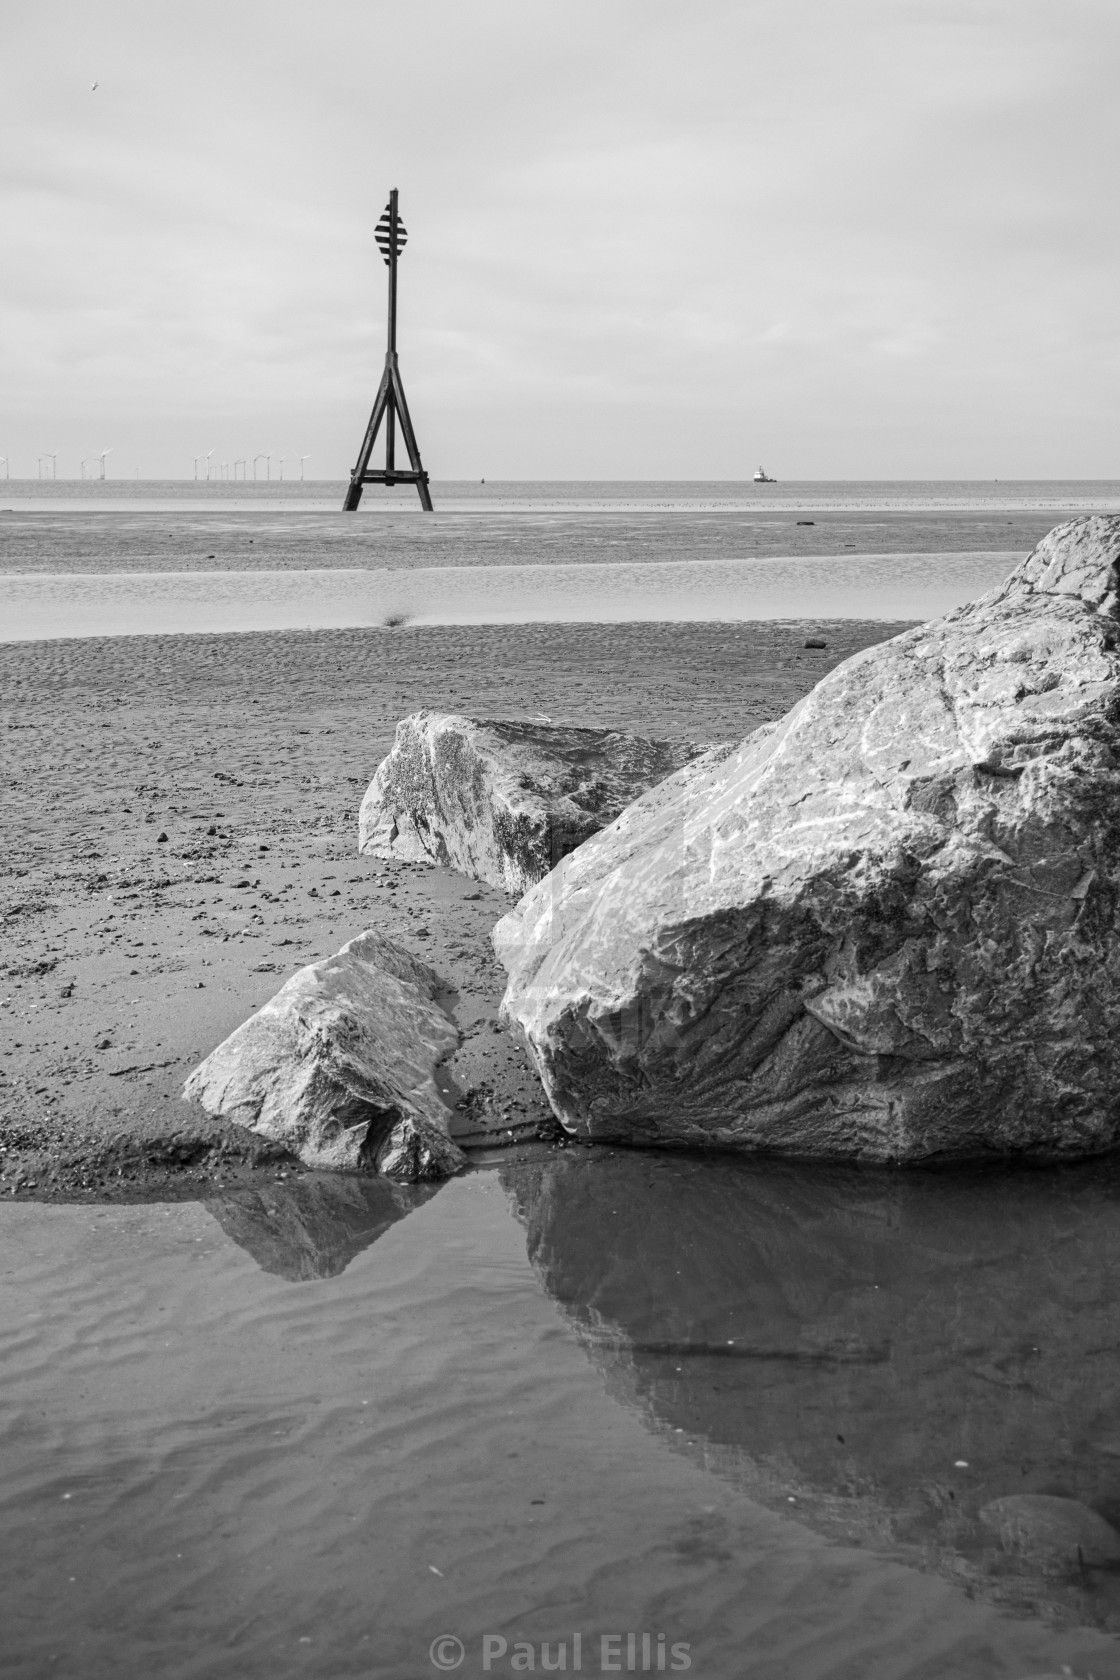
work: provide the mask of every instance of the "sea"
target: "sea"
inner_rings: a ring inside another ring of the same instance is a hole
[[[436,1674],[681,1674],[723,1680],[1120,1680],[1120,1575],[1063,1539],[1001,1533],[989,1508],[1007,1496],[1075,1498],[1120,1525],[1120,1168],[1109,1162],[1031,1172],[995,1168],[899,1174],[736,1158],[528,1146],[435,1187],[315,1174],[230,1186],[198,1201],[0,1205],[2,1672],[22,1680],[420,1680]],[[520,617],[919,617],[992,585],[1060,519],[1120,509],[1120,485],[439,485],[432,517],[399,496],[369,496],[355,516],[338,512],[343,486],[35,484],[0,488],[0,640],[343,624],[492,622]]]
[[[0,639],[429,624],[859,618],[897,621],[935,616],[997,585],[1049,527],[1067,517],[1120,510],[1120,481],[755,484],[751,483],[619,482],[433,483],[436,513],[423,515],[413,491],[368,489],[356,514],[342,514],[343,484],[36,480],[5,483],[0,492]]]

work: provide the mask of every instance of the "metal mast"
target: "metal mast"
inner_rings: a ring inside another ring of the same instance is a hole
[[[356,464],[352,470],[343,511],[354,511],[358,506],[365,483],[416,484],[424,512],[433,511],[427,472],[423,469],[400,375],[396,341],[397,305],[397,263],[408,237],[398,211],[398,189],[394,188],[375,231],[376,240],[388,268],[388,339],[384,371]],[[369,461],[383,419],[385,423],[385,469],[369,469]],[[398,420],[410,463],[410,469],[398,469],[395,464],[396,428]]]

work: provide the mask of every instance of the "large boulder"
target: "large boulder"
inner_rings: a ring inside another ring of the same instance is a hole
[[[596,1138],[896,1161],[1022,1152],[1068,1157],[1106,1150],[1120,1142],[1120,623],[1117,600],[1120,518],[1087,518],[1059,527],[991,594],[840,664],[779,723],[686,768],[628,808],[612,827],[586,842],[499,923],[494,942],[510,974],[504,1010],[521,1027],[557,1116],[571,1131]]]
[[[440,1178],[460,1170],[465,1158],[447,1134],[449,1114],[434,1076],[438,1064],[457,1047],[460,1033],[436,1000],[442,984],[433,970],[389,940],[369,931],[348,942],[336,955],[297,971],[271,1000],[224,1041],[187,1079],[183,1094],[206,1109],[286,1146],[308,1166],[341,1170],[367,1170],[403,1180]]]
[[[392,751],[381,764],[363,800],[359,818],[359,852],[414,861],[434,861],[519,895],[545,876],[559,860],[612,821],[634,799],[704,750],[622,732],[520,720],[483,720],[423,710],[399,722]]]

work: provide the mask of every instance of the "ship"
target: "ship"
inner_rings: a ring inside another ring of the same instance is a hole
[[[775,483],[778,481],[766,473],[765,469],[760,465],[755,472],[753,476],[753,482],[758,483]]]

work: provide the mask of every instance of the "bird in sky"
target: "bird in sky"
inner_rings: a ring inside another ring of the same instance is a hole
[[[99,82],[95,81],[92,85],[91,91],[96,91],[99,86]]]

